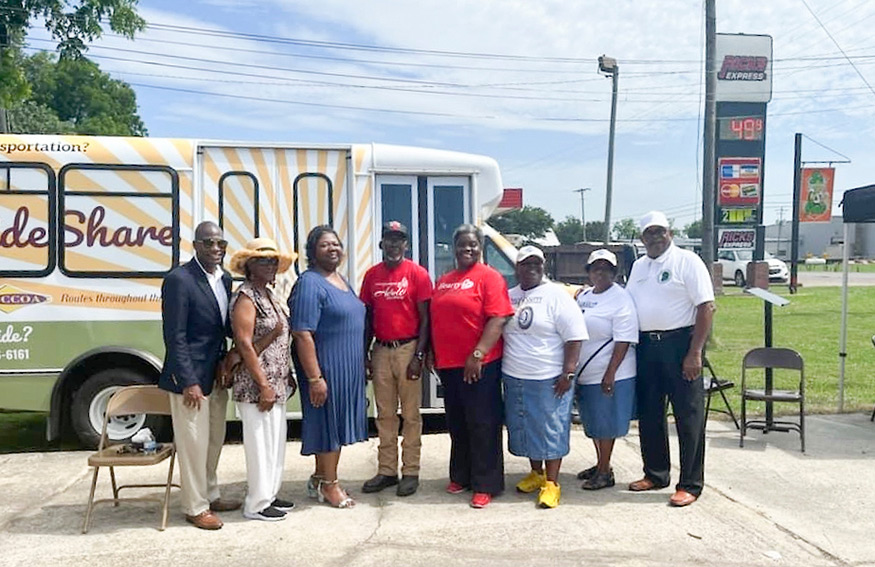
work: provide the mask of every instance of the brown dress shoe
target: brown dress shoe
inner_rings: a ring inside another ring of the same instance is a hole
[[[224,512],[233,511],[239,509],[242,505],[242,501],[218,498],[210,503],[210,510],[214,512]]]
[[[219,517],[209,510],[207,510],[195,516],[186,515],[185,517],[186,521],[201,529],[210,530],[217,530],[223,527],[223,523]]]
[[[658,490],[663,488],[667,485],[659,485],[650,479],[646,477],[633,482],[629,484],[629,490],[635,492],[640,492],[652,490]]]
[[[677,490],[672,496],[669,501],[670,505],[674,507],[684,507],[694,503],[698,497],[684,490]]]

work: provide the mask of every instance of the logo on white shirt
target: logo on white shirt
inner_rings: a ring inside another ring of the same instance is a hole
[[[406,276],[397,282],[378,283],[374,284],[377,289],[374,293],[374,298],[380,298],[388,300],[401,300],[406,297],[409,286],[409,282]]]
[[[661,284],[663,284],[667,282],[671,279],[671,274],[669,270],[665,269],[660,272],[658,276],[658,280],[657,281]]]
[[[518,324],[521,329],[525,330],[529,328],[533,323],[534,315],[532,307],[528,306],[519,311],[518,318]]]
[[[466,290],[470,289],[474,287],[474,282],[466,277],[465,279],[459,282],[450,283],[448,282],[443,282],[438,285],[438,290],[448,290],[455,291]]]

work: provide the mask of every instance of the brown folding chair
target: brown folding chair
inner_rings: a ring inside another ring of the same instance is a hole
[[[740,448],[744,446],[744,439],[747,428],[760,429],[765,432],[774,431],[796,431],[800,433],[801,449],[805,453],[804,412],[804,365],[802,357],[795,350],[785,348],[761,347],[750,350],[745,356],[742,363]],[[773,384],[765,384],[763,389],[750,388],[747,382],[747,369],[776,369],[795,370],[799,372],[798,388],[790,390],[775,389]],[[757,401],[769,403],[780,402],[799,404],[799,421],[755,419],[747,421],[746,410],[746,401]]]
[[[178,485],[172,483],[172,478],[175,459],[175,446],[171,443],[162,443],[155,453],[141,453],[123,452],[126,446],[122,444],[107,446],[107,423],[111,417],[133,414],[170,415],[170,399],[168,393],[153,385],[137,385],[122,388],[115,393],[108,402],[98,450],[88,457],[88,465],[94,468],[88,504],[82,530],[86,534],[90,525],[94,505],[103,502],[112,502],[115,507],[123,500],[134,501],[156,501],[163,504],[160,530],[164,530],[167,522],[170,493],[171,487]],[[131,466],[151,466],[170,458],[166,482],[162,484],[135,484],[117,485],[114,467]],[[94,497],[100,467],[109,467],[113,497],[95,501]],[[153,488],[164,487],[163,496],[120,497],[119,492],[125,488]]]

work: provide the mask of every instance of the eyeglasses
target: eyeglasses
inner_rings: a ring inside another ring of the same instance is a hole
[[[259,258],[253,258],[252,260],[254,264],[269,266],[277,266],[279,261],[278,258],[272,257],[261,257]]]
[[[223,239],[213,238],[204,238],[194,241],[199,243],[206,248],[210,248],[217,247],[221,249],[226,249],[228,245],[228,241]]]

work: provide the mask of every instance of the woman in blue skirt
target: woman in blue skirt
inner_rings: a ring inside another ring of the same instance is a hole
[[[634,411],[636,364],[635,349],[629,347],[638,342],[638,321],[634,303],[626,290],[614,282],[617,271],[617,258],[611,251],[601,249],[590,253],[587,264],[587,272],[593,287],[578,296],[577,301],[585,316],[589,340],[584,341],[580,353],[580,368],[576,391],[577,402],[586,435],[593,439],[598,459],[597,465],[580,472],[577,479],[584,480],[582,489],[593,490],[614,486],[615,481],[610,461],[615,439],[626,435]]]
[[[289,298],[291,327],[294,340],[293,358],[300,385],[302,412],[302,455],[315,455],[315,471],[308,484],[309,495],[338,508],[349,508],[356,504],[337,482],[337,470],[342,446],[367,440],[364,341],[365,308],[337,269],[343,258],[343,247],[336,232],[330,226],[322,225],[313,229],[307,237],[306,252],[309,267],[298,279]]]

